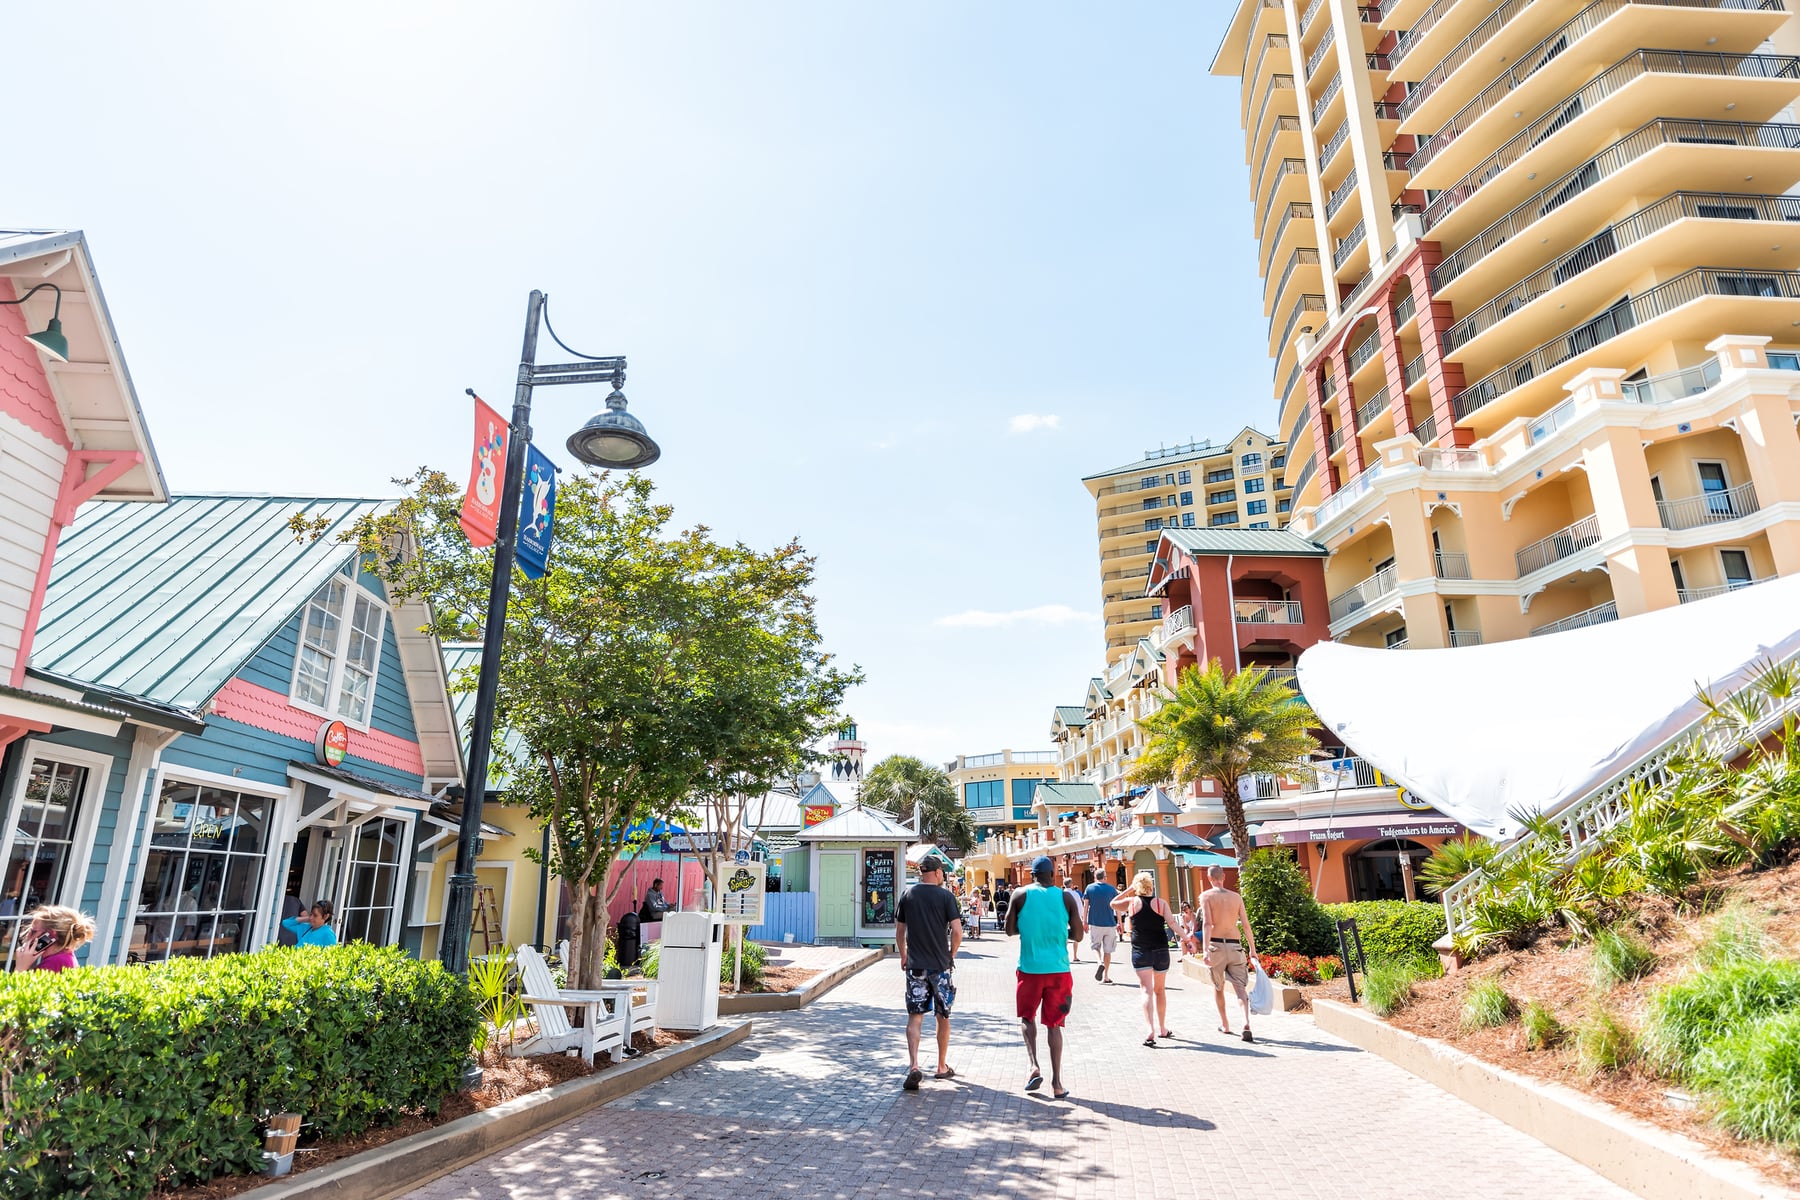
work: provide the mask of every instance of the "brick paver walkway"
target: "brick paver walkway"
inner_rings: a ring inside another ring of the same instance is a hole
[[[1023,1092],[1028,1066],[1012,1014],[1013,942],[991,935],[965,944],[951,1060],[962,1078],[907,1094],[899,1089],[905,1063],[899,968],[893,959],[872,966],[805,1010],[757,1018],[752,1038],[702,1064],[411,1193],[412,1200],[603,1197],[993,1197],[1071,1200],[1446,1196],[1581,1200],[1630,1196],[1572,1161],[1388,1063],[1316,1030],[1308,1015],[1260,1017],[1258,1045],[1219,1036],[1209,987],[1170,972],[1170,1025],[1181,1040],[1146,1049],[1136,986],[1098,984],[1088,962],[1078,972],[1064,1080],[1074,1095],[1062,1104]],[[1114,979],[1133,979],[1115,963]]]

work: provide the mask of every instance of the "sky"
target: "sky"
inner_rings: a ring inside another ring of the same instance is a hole
[[[768,549],[796,536],[817,557],[819,614],[827,649],[868,676],[847,702],[874,759],[1048,748],[1053,705],[1076,702],[1104,662],[1094,507],[1080,477],[1135,461],[1148,448],[1257,427],[1276,433],[1235,80],[1206,73],[1228,17],[1225,3],[914,0],[904,5],[781,2],[204,5],[39,6],[8,13],[9,64],[16,122],[32,124],[0,181],[0,227],[84,229],[171,490],[382,496],[419,465],[467,472],[471,387],[506,412],[531,288],[545,290],[557,334],[581,353],[628,355],[630,407],[664,449],[648,473],[681,522]],[[602,404],[604,387],[539,390],[535,439],[568,466],[562,440]]]

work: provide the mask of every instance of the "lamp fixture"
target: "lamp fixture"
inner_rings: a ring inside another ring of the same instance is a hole
[[[642,423],[626,411],[627,399],[616,384],[605,400],[607,411],[591,418],[567,439],[566,446],[572,455],[587,465],[604,468],[632,469],[654,463],[660,456],[660,448],[648,434]]]
[[[27,340],[35,344],[39,350],[57,362],[69,362],[69,347],[60,322],[61,289],[58,285],[46,282],[34,286],[23,295],[13,300],[0,300],[0,305],[21,305],[38,292],[47,289],[55,291],[56,299],[53,314],[44,330],[38,333],[27,335]]]

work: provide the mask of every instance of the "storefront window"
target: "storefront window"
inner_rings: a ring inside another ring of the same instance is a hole
[[[88,775],[87,768],[40,759],[32,761],[13,834],[4,878],[0,880],[0,933],[5,936],[5,965],[10,968],[17,938],[23,931],[24,915],[39,905],[60,903],[69,867]]]
[[[166,779],[160,792],[130,943],[130,961],[156,961],[179,956],[207,957],[251,949],[260,881],[268,845],[268,831],[274,800],[268,797]]]
[[[379,945],[388,944],[397,892],[404,824],[398,819],[374,819],[352,831],[348,880],[339,932],[342,939],[367,941]]]
[[[1410,840],[1390,839],[1368,844],[1351,853],[1348,858],[1355,900],[1431,900],[1436,898],[1416,878],[1417,870],[1432,852],[1428,847]],[[1413,894],[1409,897],[1405,888],[1410,874]],[[1402,869],[1402,855],[1406,860],[1409,870]]]

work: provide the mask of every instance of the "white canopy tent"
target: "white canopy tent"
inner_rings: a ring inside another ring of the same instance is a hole
[[[1505,839],[1518,833],[1515,812],[1558,812],[1661,746],[1700,717],[1699,690],[1727,695],[1756,673],[1758,666],[1800,653],[1800,575],[1621,620],[1538,637],[1449,650],[1385,650],[1323,642],[1305,651],[1297,664],[1300,689],[1325,726],[1350,749],[1439,810],[1481,833]]]

